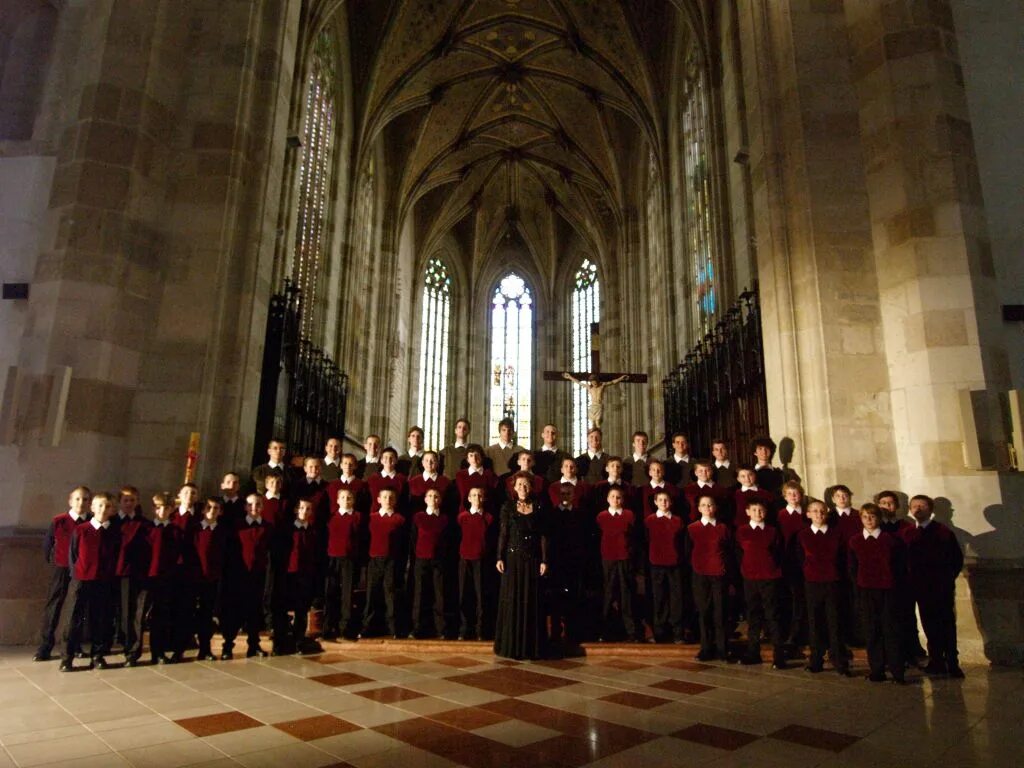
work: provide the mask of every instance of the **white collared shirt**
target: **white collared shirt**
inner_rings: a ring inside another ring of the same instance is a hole
[[[394,471],[388,472],[383,470],[379,474],[380,476],[388,479],[392,479],[396,477],[397,473],[398,472]]]
[[[746,492],[757,491],[759,490],[757,485],[753,485],[751,486],[741,486],[741,491]]]
[[[483,472],[483,467],[473,467],[471,466],[467,468],[469,475],[478,474]]]
[[[814,534],[821,533],[827,533],[828,529],[828,525],[826,524],[819,527],[812,523],[810,527]]]
[[[470,514],[475,515],[479,515],[483,513],[482,509],[475,507],[470,507],[469,510],[468,510]]]
[[[201,528],[205,530],[215,530],[219,522],[215,521],[211,523],[205,519],[201,521]]]
[[[682,463],[684,462],[689,463],[690,459],[689,455],[685,454],[681,456],[673,454],[673,458],[676,463]]]
[[[576,486],[578,478],[567,478],[564,476],[562,476],[559,482],[563,484],[570,484]]]
[[[610,476],[607,481],[607,482],[610,487],[620,486],[623,482],[621,478],[617,477],[613,480]]]
[[[757,529],[764,530],[765,526],[764,521],[756,522],[750,519],[749,524],[752,529]]]
[[[100,523],[98,519],[94,517],[89,521],[92,526],[98,531],[101,527],[105,529],[110,528],[110,519]]]
[[[715,460],[715,468],[729,468],[731,464],[731,460],[725,459],[727,460],[721,461]]]
[[[613,508],[609,507],[607,511],[614,517],[621,515],[623,510],[620,508]]]
[[[159,527],[166,527],[170,524],[170,520],[162,520],[156,519],[158,520],[154,520],[154,526]]]
[[[652,489],[661,489],[665,487],[664,481],[660,482],[656,484],[652,479],[649,484]]]
[[[424,452],[422,451],[417,451],[413,449],[408,449],[407,452],[409,457],[412,458],[422,457]]]
[[[422,474],[424,481],[436,481],[438,477],[437,473],[432,474],[428,474],[425,470]]]
[[[646,453],[641,455],[634,453],[632,455],[632,460],[635,462],[647,462],[649,454]]]
[[[798,507],[794,507],[787,505],[786,510],[789,514],[796,514],[803,515],[803,510]]]
[[[380,459],[379,455],[374,457],[366,456],[363,461],[368,464],[375,464],[380,463]]]
[[[326,466],[332,465],[336,465],[340,466],[340,458],[336,459],[325,456],[322,463]]]
[[[770,468],[771,464],[756,464],[754,468],[755,472],[756,471],[761,469]]]
[[[845,517],[852,514],[852,508],[848,508],[842,509],[836,508],[837,515]]]
[[[341,515],[349,515],[353,514],[354,510],[350,508],[343,508],[339,507],[337,512]]]
[[[603,455],[603,451],[595,452],[588,450],[587,454],[590,460],[600,459]]]
[[[84,519],[85,519],[85,515],[80,515],[71,510],[69,510],[68,514],[76,523]]]
[[[253,525],[262,522],[262,517],[258,518],[254,517],[247,513],[245,520],[247,525]]]
[[[709,487],[709,488],[714,486],[714,482],[707,482],[699,480],[698,479],[697,483],[700,488],[702,488]]]
[[[225,504],[232,504],[237,502],[239,497],[237,495],[233,497],[228,497],[222,496],[222,499]]]
[[[381,508],[379,511],[379,515],[382,517],[389,517],[394,514],[394,510],[388,510]]]
[[[704,517],[702,516],[700,520],[702,526],[714,526],[717,524],[717,520],[713,518]]]
[[[513,446],[513,443],[505,443],[499,440],[496,444],[502,451],[507,450]]]
[[[308,521],[303,521],[296,519],[294,522],[294,527],[297,529],[304,530],[308,528]]]
[[[656,518],[671,518],[672,516],[671,511],[665,512],[667,511],[657,510],[656,513]]]
[[[917,528],[924,528],[928,526],[934,519],[934,515],[932,515],[922,522],[911,516],[910,517],[914,522]]]
[[[280,494],[273,494],[268,490],[265,494],[265,498],[269,500],[280,500]]]
[[[191,513],[191,509],[185,505],[184,507],[180,507],[176,510],[180,516],[185,516]]]
[[[339,478],[339,482],[346,485],[351,484],[357,479],[355,475],[341,475]]]
[[[441,512],[437,509],[432,509],[428,507],[424,510],[427,515],[434,516],[439,516]]]
[[[268,466],[272,469],[283,469],[284,467],[283,463],[276,463],[272,461],[268,461]]]
[[[881,528],[877,528],[872,531],[866,529],[862,530],[865,541],[870,538],[878,539],[882,532]]]
[[[544,445],[540,448],[544,452],[557,452],[557,446],[552,446]]]

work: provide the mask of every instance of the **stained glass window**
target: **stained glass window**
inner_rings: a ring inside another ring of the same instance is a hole
[[[451,295],[451,279],[443,262],[435,257],[427,262],[424,276],[422,300],[419,400],[419,417],[416,423],[424,429],[425,445],[429,448],[438,449],[443,445],[448,386],[448,361]]]
[[[302,130],[302,143],[299,170],[298,206],[295,233],[295,257],[293,261],[293,282],[303,292],[301,331],[306,336],[310,335],[318,308],[319,283],[324,256],[327,215],[327,204],[335,123],[334,71],[332,38],[325,32],[320,37],[313,51],[306,87],[305,108]]]
[[[529,447],[531,408],[531,388],[533,373],[533,301],[530,289],[519,275],[511,273],[502,279],[493,296],[491,318],[492,346],[490,373],[490,444],[498,440],[498,423],[504,418],[512,419],[516,429],[517,440],[523,447]]]
[[[571,365],[573,370],[579,372],[590,370],[591,360],[591,324],[600,322],[600,288],[596,265],[585,259],[574,277],[571,300],[571,332],[572,336]],[[574,453],[579,454],[586,448],[586,436],[589,425],[588,412],[590,401],[589,391],[581,386],[572,386],[572,424],[571,439]]]
[[[709,170],[710,146],[709,139],[708,100],[705,69],[696,49],[692,49],[686,61],[685,72],[682,119],[685,198],[686,212],[686,245],[693,291],[695,325],[701,335],[710,330],[718,303],[712,220],[711,182]]]

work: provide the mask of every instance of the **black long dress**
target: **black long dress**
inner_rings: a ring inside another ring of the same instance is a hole
[[[539,569],[541,562],[547,562],[548,545],[543,511],[537,501],[533,502],[533,513],[527,514],[518,513],[515,499],[509,501],[502,507],[497,555],[504,563],[496,622],[494,649],[495,655],[515,659],[535,659],[544,657],[547,644]]]

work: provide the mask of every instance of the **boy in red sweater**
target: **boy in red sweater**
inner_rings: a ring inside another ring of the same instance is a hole
[[[737,471],[738,485],[733,495],[734,518],[733,526],[736,530],[748,524],[747,506],[756,501],[762,504],[766,512],[765,523],[774,526],[775,518],[772,507],[776,496],[759,488],[756,483],[756,476],[753,469],[749,467],[742,467]]]
[[[838,527],[844,551],[852,537],[862,534],[861,517],[858,510],[854,509],[852,503],[852,490],[842,483],[831,487],[829,494],[832,507],[830,523]],[[858,592],[849,574],[845,571],[841,576],[839,603],[840,625],[844,640],[848,646],[862,647],[864,643],[858,618],[859,610],[857,602]]]
[[[654,641],[661,640],[666,625],[671,628],[673,643],[682,644],[684,632],[683,615],[683,583],[682,574],[686,529],[682,518],[673,514],[671,507],[671,499],[668,492],[660,489],[653,498],[656,511],[645,519],[652,586],[653,612],[652,632]]]
[[[318,568],[318,533],[315,523],[316,508],[314,499],[300,499],[296,507],[295,520],[291,523],[289,550],[285,576],[284,607],[285,626],[280,637],[275,633],[272,655],[285,655],[298,651],[303,654],[319,652],[323,648],[307,637],[308,617],[314,594],[314,583]],[[292,612],[292,621],[288,623],[286,614]]]
[[[119,494],[118,528],[120,543],[116,574],[118,582],[114,597],[119,603],[119,633],[123,639],[126,666],[131,667],[136,665],[141,655],[144,617],[149,607],[148,574],[150,551],[148,530],[152,523],[141,515],[138,510],[139,490],[132,486],[123,486]]]
[[[806,602],[804,578],[798,551],[797,534],[809,525],[805,512],[804,492],[801,485],[793,480],[782,486],[784,502],[777,515],[776,523],[781,535],[782,553],[783,587],[781,603],[786,644],[794,649],[805,644],[807,637],[807,623]]]
[[[223,583],[223,618],[222,633],[224,642],[221,660],[232,660],[234,643],[240,629],[244,629],[247,636],[247,658],[262,658],[267,656],[260,646],[260,632],[263,622],[263,604],[272,534],[271,526],[263,520],[262,513],[265,496],[254,493],[246,497],[246,515],[229,541]]]
[[[482,637],[485,606],[483,574],[483,560],[488,551],[489,538],[494,516],[485,511],[485,491],[483,487],[475,487],[468,491],[468,509],[460,511],[456,520],[461,532],[459,551],[459,573],[458,578],[461,621],[459,633],[459,640]]]
[[[736,528],[735,536],[737,553],[739,558],[748,620],[747,636],[748,648],[740,663],[747,665],[762,663],[760,647],[762,630],[766,625],[773,648],[772,669],[786,669],[785,653],[780,623],[780,607],[779,600],[782,575],[781,562],[782,540],[778,528],[766,524],[767,504],[759,500],[752,500],[746,506],[747,523]]]
[[[432,489],[438,490],[441,498],[440,511],[450,508],[448,503],[451,481],[448,477],[440,473],[439,468],[440,462],[437,452],[429,450],[423,453],[420,462],[422,471],[410,477],[408,481],[409,496],[410,500],[409,509],[413,515],[425,508],[425,497],[427,492]]]
[[[691,584],[700,629],[701,647],[696,659],[706,661],[718,658],[731,661],[726,642],[725,619],[726,580],[729,569],[729,555],[733,547],[732,536],[728,526],[716,520],[717,506],[714,496],[702,495],[696,499],[696,510],[700,517],[687,527],[687,539],[689,546],[689,558],[693,574]]]
[[[376,500],[377,511],[372,513],[369,523],[370,540],[366,592],[366,603],[363,622],[363,633],[358,637],[369,636],[369,632],[376,631],[383,602],[388,630],[395,639],[400,638],[396,626],[395,603],[395,569],[404,545],[405,519],[396,509],[398,493],[392,488],[385,487],[380,492]]]
[[[633,559],[631,550],[634,539],[633,527],[635,522],[633,512],[624,507],[625,495],[621,487],[611,486],[607,493],[607,508],[598,514],[596,521],[600,534],[600,552],[603,575],[603,589],[602,634],[599,640],[608,640],[610,635],[609,628],[613,620],[613,606],[617,597],[619,611],[626,636],[639,642],[643,639],[642,628],[638,634],[633,615],[633,594],[635,590],[635,582],[631,564]]]
[[[828,509],[823,501],[814,500],[809,503],[807,513],[812,525],[799,531],[796,537],[804,578],[810,637],[810,660],[806,669],[814,674],[822,671],[825,645],[829,644],[832,664],[841,676],[850,676],[847,651],[841,635],[838,612],[840,576],[844,569],[843,562],[844,548],[837,528],[827,524]]]
[[[359,537],[361,529],[361,513],[356,510],[356,494],[350,487],[342,486],[335,500],[337,509],[332,515],[328,525],[328,535],[327,554],[329,559],[325,603],[325,639],[336,639],[339,635],[348,637],[351,630],[351,611],[355,560],[359,549]]]
[[[444,580],[444,557],[448,519],[441,511],[442,493],[436,488],[427,489],[424,499],[425,508],[414,514],[411,536],[410,555],[414,572],[414,584],[412,614],[413,634],[417,639],[428,636],[423,626],[423,610],[433,612],[433,630],[436,637],[441,638],[445,637]],[[429,593],[425,601],[428,581],[430,585]]]
[[[78,486],[70,493],[68,499],[69,510],[54,517],[49,526],[44,542],[44,557],[52,567],[49,587],[43,613],[40,634],[40,644],[33,658],[34,661],[48,661],[56,641],[56,634],[70,583],[71,577],[69,558],[71,539],[76,528],[89,520],[87,515],[91,500],[91,492],[86,486]]]
[[[852,536],[848,543],[848,567],[851,580],[856,586],[863,634],[866,640],[869,669],[868,679],[873,682],[886,681],[885,670],[887,666],[895,683],[905,684],[903,655],[901,650],[898,595],[896,590],[897,576],[904,566],[902,540],[880,529],[881,516],[877,505],[868,502],[860,508],[860,517],[863,527],[861,532]]]
[[[467,467],[459,471],[456,476],[456,483],[460,510],[465,509],[467,503],[470,490],[477,487],[484,489],[488,504],[492,511],[496,508],[500,495],[496,493],[498,486],[498,478],[492,470],[485,468],[485,457],[484,450],[479,444],[470,444],[467,449],[466,457]]]
[[[109,494],[99,493],[92,497],[91,508],[92,517],[87,524],[76,527],[71,538],[69,556],[71,579],[64,611],[66,618],[60,671],[71,671],[73,654],[78,649],[83,627],[87,625],[91,644],[91,667],[102,669],[107,667],[104,655],[109,649],[112,629],[111,614],[111,587],[114,581],[119,547],[118,530],[111,525],[110,518],[114,512],[113,498]]]
[[[932,498],[924,495],[916,495],[910,499],[909,510],[913,525],[903,528],[901,535],[907,548],[907,570],[911,596],[916,601],[927,642],[929,661],[924,670],[930,674],[948,673],[953,678],[963,678],[964,674],[958,662],[955,610],[955,581],[963,566],[963,553],[955,536],[949,528],[934,519]]]
[[[216,657],[212,654],[211,645],[214,613],[218,602],[224,566],[228,527],[221,519],[224,513],[224,506],[221,498],[210,498],[205,503],[202,519],[193,534],[193,549],[197,559],[196,578],[197,589],[196,632],[198,639],[198,660],[214,661]]]
[[[727,490],[713,481],[713,475],[712,462],[702,459],[692,464],[696,480],[683,486],[683,494],[688,512],[689,522],[696,522],[701,516],[698,506],[699,498],[704,495],[712,498],[715,504],[719,522],[728,523],[731,519],[731,513],[728,508],[729,494]]]
[[[150,650],[153,663],[165,664],[172,663],[172,658],[168,656],[174,645],[174,621],[173,617],[179,564],[182,553],[182,530],[173,524],[174,511],[166,494],[157,494],[152,497],[154,508],[154,523],[147,531],[150,554],[147,577],[151,606],[149,622],[150,632]]]

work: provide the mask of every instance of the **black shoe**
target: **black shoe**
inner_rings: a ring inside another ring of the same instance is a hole
[[[781,659],[773,661],[770,669],[779,671],[789,669],[788,665],[786,661]]]
[[[32,660],[35,662],[43,662],[51,660],[51,654],[49,650],[39,649],[34,655]]]
[[[864,677],[870,682],[877,683],[884,683],[887,679],[884,673],[880,674],[869,674]]]
[[[740,658],[740,663],[743,665],[758,665],[763,663],[761,656],[748,655]]]
[[[166,665],[174,663],[168,656],[160,655],[155,658],[155,663],[161,665]]]
[[[256,647],[250,647],[246,653],[246,658],[265,658],[269,655],[260,648]]]
[[[853,676],[852,672],[846,667],[841,667],[836,669],[836,673],[843,677],[847,677],[848,678]]]
[[[174,652],[169,660],[169,663],[175,664],[184,663],[184,658],[183,653],[179,652]]]
[[[233,652],[230,650],[223,650],[221,654],[220,659],[225,661],[229,661],[233,659]]]
[[[91,667],[95,669],[108,669],[110,665],[106,662],[105,657],[99,656],[91,659]]]
[[[716,654],[711,651],[700,650],[696,656],[696,660],[702,662],[711,661],[716,659]]]
[[[59,670],[61,672],[69,672],[73,671],[73,662],[71,658],[62,658],[60,663]]]
[[[138,658],[133,656],[126,657],[124,666],[127,668],[132,668],[138,666]]]
[[[200,654],[197,658],[197,660],[204,661],[215,661],[217,657],[208,651]]]
[[[962,669],[959,665],[950,665],[948,672],[950,678],[957,679],[965,679],[965,674]]]
[[[85,659],[86,657],[85,653],[80,650],[75,652],[74,657],[74,658],[79,659]]]

